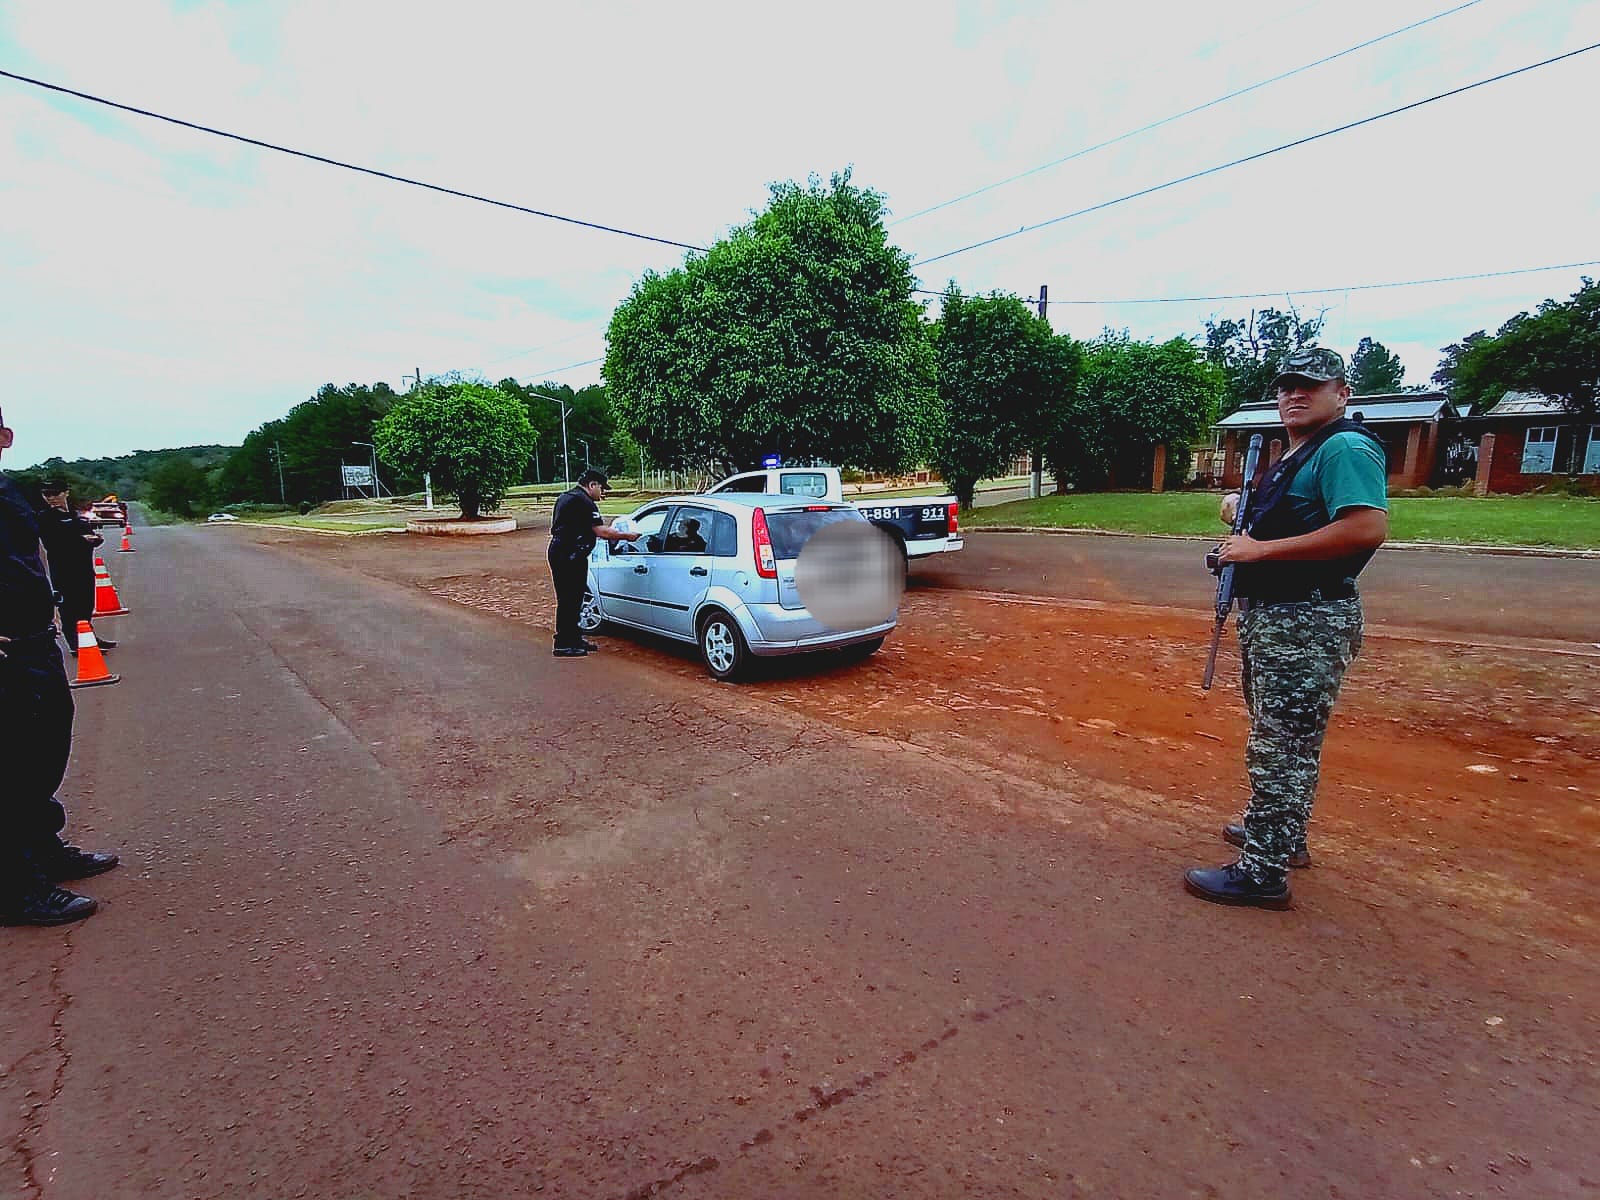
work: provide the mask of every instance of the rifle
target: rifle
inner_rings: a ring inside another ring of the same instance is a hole
[[[1205,666],[1202,685],[1204,690],[1209,690],[1213,682],[1215,663],[1226,622],[1234,601],[1235,564],[1220,565],[1217,559],[1219,547],[1206,556],[1206,564],[1218,577],[1215,605],[1216,620]],[[1250,439],[1245,459],[1240,497],[1232,525],[1232,535],[1245,533],[1246,516],[1262,444],[1262,434],[1253,434]]]

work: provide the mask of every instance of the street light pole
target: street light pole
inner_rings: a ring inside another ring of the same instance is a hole
[[[539,397],[558,404],[561,412],[563,447],[563,486],[570,486],[570,457],[567,433],[567,415],[570,410],[565,401],[560,398],[541,393],[531,391],[527,394]]]
[[[587,440],[583,439],[578,439],[583,447],[585,455],[585,466],[587,470],[591,467],[590,454],[590,446]]]

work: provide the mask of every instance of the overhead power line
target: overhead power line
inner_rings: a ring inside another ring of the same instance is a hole
[[[1541,266],[1400,281],[1311,288],[1283,288],[1254,292],[1166,297],[1079,299],[1049,297],[1049,304],[1083,306],[1169,304],[1264,298],[1285,296],[1329,294],[1399,288],[1532,274],[1600,265],[1600,259]],[[915,293],[941,297],[945,292],[916,287]],[[1037,299],[1029,297],[1020,301],[1030,305],[1037,304]]]
[[[889,224],[903,224],[1067,163],[1185,118],[1411,31],[1474,6],[1483,0],[1469,0],[1467,2],[1279,74],[1115,136],[1056,159],[899,218]]]
[[[1565,53],[1317,133],[1109,200],[1003,234],[916,261],[913,266],[924,266],[1111,207],[1356,128],[1448,98],[1554,64],[1600,48],[1599,42]]]
[[[579,362],[570,363],[560,367],[550,368],[527,373],[527,378],[536,379],[545,379],[572,369],[596,364],[604,361],[604,355]]]
[[[550,212],[376,169],[269,142],[144,109],[39,79],[0,69],[0,76],[125,112],[322,164],[526,214],[612,234],[693,251],[704,251],[704,247]]]

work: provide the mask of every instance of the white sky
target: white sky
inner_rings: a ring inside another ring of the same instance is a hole
[[[907,214],[1444,10],[1460,0],[1326,0],[1270,10],[1170,2],[656,4],[256,0],[231,4],[167,0],[6,0],[0,7],[0,67],[186,119],[521,204],[702,245],[765,204],[767,182],[854,167],[856,182],[884,191],[895,214]],[[474,204],[254,149],[0,79],[0,403],[18,438],[10,465],[239,439],[329,383],[400,381],[413,368],[593,383],[599,365],[554,370],[601,354],[607,317],[643,270],[678,265],[681,251]],[[1066,306],[1060,301],[1320,288],[1600,259],[1599,50],[1481,90],[927,267],[922,284],[1032,294],[1048,282],[1054,328],[1087,338],[1109,324],[1145,338],[1199,333],[1207,315],[1239,315],[1284,298],[1191,304]],[[1462,12],[1206,112],[890,230],[897,243],[921,259],[1600,40],[1600,3],[1483,0]],[[1375,336],[1403,357],[1411,383],[1425,383],[1444,344],[1578,287],[1580,269],[1499,280],[1295,298],[1304,310],[1328,309],[1327,341],[1348,353],[1362,335]]]

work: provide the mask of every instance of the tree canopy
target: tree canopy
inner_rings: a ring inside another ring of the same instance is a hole
[[[1483,409],[1497,403],[1507,390],[1529,391],[1557,399],[1569,412],[1582,417],[1600,417],[1600,283],[1584,276],[1581,287],[1566,301],[1546,299],[1533,314],[1522,312],[1507,320],[1493,337],[1480,331],[1442,350],[1445,357],[1432,378],[1449,389],[1453,401]]]
[[[1164,445],[1169,449],[1169,470],[1179,479],[1186,473],[1190,445],[1202,436],[1229,395],[1228,376],[1189,341],[1179,337],[1161,344],[1133,340],[1125,333],[1107,333],[1087,346],[1082,385],[1073,411],[1047,448],[1047,459],[1058,480],[1082,488],[1137,485],[1150,481],[1155,446]]]
[[[1303,318],[1292,307],[1288,312],[1266,307],[1258,312],[1253,310],[1245,320],[1207,319],[1204,336],[1204,355],[1207,361],[1223,370],[1228,390],[1219,416],[1226,416],[1244,405],[1269,398],[1272,382],[1284,357],[1292,350],[1315,342],[1322,328],[1322,317]]]
[[[1381,343],[1369,337],[1362,337],[1350,361],[1347,380],[1355,396],[1397,393],[1403,390],[1404,368],[1399,357]]]
[[[930,462],[964,505],[971,505],[977,481],[999,475],[1019,452],[1043,448],[1047,436],[1069,418],[1083,352],[1070,337],[1053,335],[1050,327],[1015,296],[964,297],[952,282],[944,298],[942,314],[933,334],[940,413]]]
[[[416,475],[430,472],[438,489],[455,495],[467,519],[498,508],[507,490],[521,479],[535,443],[524,400],[499,388],[476,382],[458,380],[423,384],[397,401],[372,431],[380,458]]]
[[[772,452],[794,461],[825,461],[883,470],[902,470],[927,457],[937,413],[931,351],[906,254],[887,243],[882,196],[852,184],[846,171],[829,182],[775,184],[766,210],[675,271],[646,274],[611,318],[603,373],[618,421],[656,464],[667,468],[716,472],[752,466]]]
[[[373,426],[400,398],[385,382],[369,386],[352,383],[339,388],[331,383],[323,386],[313,397],[293,407],[285,416],[265,424],[248,435],[219,471],[214,490],[222,501],[260,501],[282,499],[293,505],[305,501],[316,503],[342,494],[341,464],[360,464],[368,461],[368,448],[353,443],[374,441]],[[282,491],[279,474],[281,453]]]
[[[588,464],[612,474],[638,468],[637,448],[618,427],[604,385],[596,384],[579,389],[549,381],[526,386],[508,378],[499,383],[500,390],[523,399],[537,443],[523,482],[546,481],[575,478]],[[567,440],[571,463],[570,474],[563,468],[562,403],[567,409]]]

